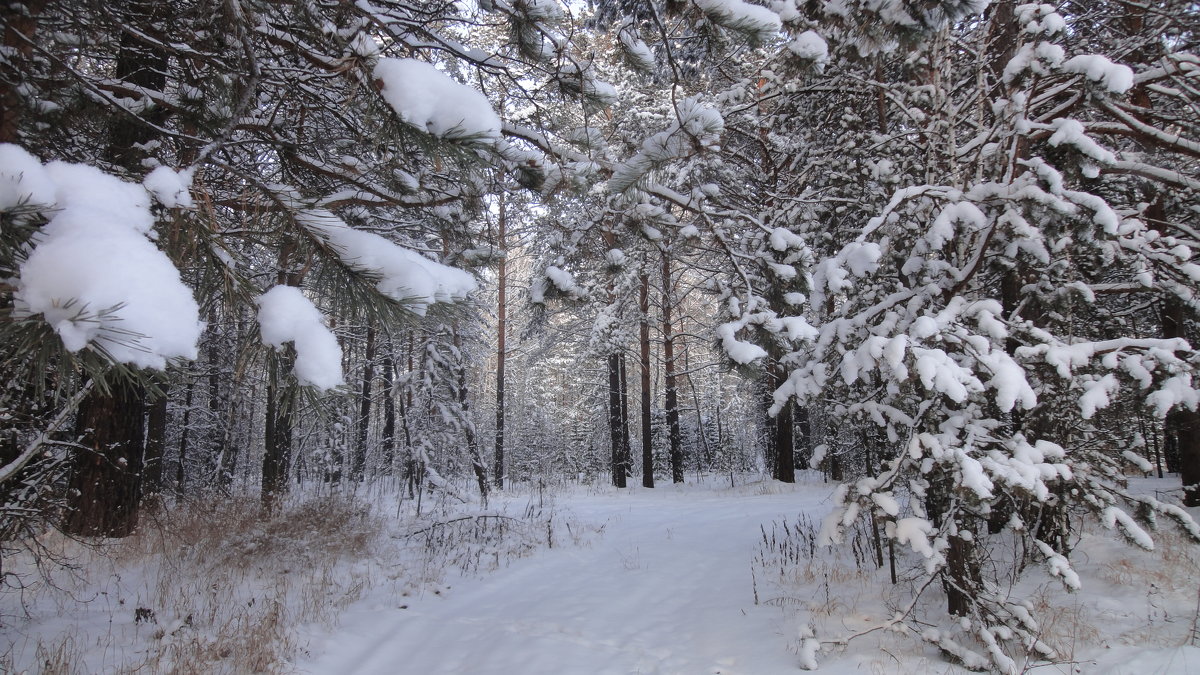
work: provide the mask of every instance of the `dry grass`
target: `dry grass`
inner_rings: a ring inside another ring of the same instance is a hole
[[[137,534],[91,549],[56,535],[47,535],[48,545],[75,559],[83,572],[78,576],[54,580],[40,591],[64,615],[95,610],[87,603],[101,601],[113,608],[107,635],[84,638],[71,634],[36,640],[37,671],[47,673],[88,673],[84,655],[102,643],[104,652],[124,652],[107,670],[118,673],[271,673],[287,671],[287,660],[297,653],[293,630],[298,623],[331,623],[372,584],[370,560],[385,523],[365,505],[348,498],[329,497],[285,503],[272,513],[264,513],[255,498],[239,498],[190,503],[146,513]],[[0,670],[9,672],[16,668],[11,651],[0,659]]]
[[[302,649],[297,630],[304,625],[332,627],[343,610],[369,592],[401,598],[425,588],[438,586],[450,569],[482,574],[543,547],[579,539],[569,523],[560,523],[552,510],[530,509],[524,515],[440,513],[395,521],[350,496],[289,499],[271,513],[264,513],[254,497],[189,502],[145,513],[139,532],[125,539],[88,547],[56,534],[47,535],[45,545],[76,564],[77,573],[62,572],[31,594],[33,613],[48,619],[73,616],[81,621],[54,633],[27,622],[28,638],[15,634],[0,641],[0,672],[19,672],[19,668],[64,675],[89,672],[179,674],[289,672]]]
[[[1083,645],[1097,645],[1101,640],[1101,635],[1089,609],[1078,602],[1064,605],[1062,598],[1046,592],[1044,588],[1032,598],[1033,612],[1039,623],[1041,630],[1038,637],[1052,648],[1060,659],[1070,661],[1074,659],[1078,648]]]

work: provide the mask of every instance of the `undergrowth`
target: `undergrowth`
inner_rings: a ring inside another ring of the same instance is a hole
[[[905,663],[918,663],[945,673],[951,663],[928,662],[910,629],[896,620],[903,600],[922,590],[914,616],[932,616],[944,609],[945,596],[936,584],[918,590],[914,584],[921,576],[915,556],[899,548],[889,551],[886,537],[879,543],[866,517],[859,519],[839,547],[821,547],[818,542],[819,525],[803,513],[797,519],[777,521],[764,526],[750,567],[754,603],[778,607],[790,617],[797,630],[792,647],[803,667],[816,667],[816,655],[822,652],[831,659],[846,643],[843,638],[872,635],[879,658],[857,666],[886,670],[902,662],[895,655],[907,651]],[[1038,638],[1053,648],[1056,656],[1050,661],[1019,654],[1026,670],[1054,666],[1049,672],[1086,672],[1086,658],[1115,645],[1170,647],[1200,646],[1200,561],[1195,558],[1195,546],[1181,534],[1167,529],[1155,533],[1155,550],[1151,553],[1115,542],[1092,526],[1086,526],[1073,559],[1083,582],[1083,592],[1069,593],[1036,565],[1029,567],[1025,577],[996,592],[1029,608],[1040,628]],[[867,608],[884,608],[891,616],[871,616]],[[894,552],[897,570],[893,581],[889,562]],[[1111,597],[1119,588],[1121,597]]]
[[[456,511],[444,504],[419,518],[405,511],[386,513],[351,495],[285,499],[272,513],[264,513],[255,496],[181,502],[147,511],[136,534],[120,540],[81,543],[52,532],[43,535],[41,545],[72,564],[30,576],[21,593],[0,594],[0,615],[4,628],[0,644],[0,673],[36,672],[50,675],[83,673],[284,673],[304,654],[303,626],[333,627],[346,607],[368,594],[392,594],[399,607],[405,596],[441,582],[449,570],[478,574],[500,567],[541,547],[558,545],[571,539],[569,525],[563,534],[552,510],[533,507],[518,515]],[[7,563],[36,570],[35,559]]]

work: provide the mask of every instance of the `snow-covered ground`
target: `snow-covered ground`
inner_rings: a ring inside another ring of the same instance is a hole
[[[561,496],[557,507],[596,531],[583,542],[550,549],[490,575],[460,580],[447,592],[404,602],[401,610],[396,598],[372,598],[344,614],[340,632],[313,639],[310,649],[317,657],[300,667],[310,673],[471,673],[481,675],[523,673],[692,673],[767,673],[795,671],[797,658],[788,651],[793,622],[777,608],[754,605],[749,561],[762,523],[818,508],[829,490],[779,491],[770,483],[732,490],[633,489]]]
[[[742,477],[653,489],[570,486],[543,493],[515,488],[497,497],[481,518],[478,507],[427,500],[419,517],[412,502],[390,503],[387,491],[351,499],[307,496],[265,521],[249,499],[208,510],[172,507],[157,525],[99,551],[56,543],[80,568],[28,593],[0,593],[0,671],[74,673],[299,672],[313,674],[607,674],[750,675],[798,672],[803,630],[811,626],[824,641],[869,627],[891,616],[887,607],[905,597],[916,557],[900,567],[901,585],[892,586],[886,567],[877,570],[865,545],[808,556],[805,542],[828,510],[833,487],[807,471],[796,486]],[[1140,551],[1093,527],[1083,532],[1072,557],[1084,590],[1070,595],[1036,566],[1010,592],[1032,603],[1048,641],[1063,655],[1055,664],[1034,664],[1033,672],[1179,675],[1200,672],[1200,551],[1176,534],[1158,533],[1155,553]],[[965,673],[915,637],[880,631],[819,655],[822,673]],[[1179,481],[1142,479],[1134,487],[1143,492],[1174,489]],[[935,590],[927,603],[936,622],[942,600]],[[790,537],[788,546],[765,544]]]
[[[832,488],[811,477],[796,487],[763,481],[733,488],[717,486],[581,491],[559,495],[556,509],[593,530],[581,543],[543,551],[492,574],[464,578],[417,598],[372,597],[348,610],[337,632],[309,635],[310,659],[297,664],[306,673],[635,674],[772,674],[798,671],[801,627],[810,624],[839,635],[879,620],[888,585],[883,571],[858,569],[848,558],[815,568],[820,581],[809,587],[782,585],[752,576],[752,559],[764,532],[786,519],[794,525],[803,514],[819,523]],[[1085,590],[1069,597],[1037,573],[1017,589],[1036,598],[1065,604],[1065,609],[1047,610],[1047,635],[1073,651],[1073,660],[1037,667],[1042,672],[1135,674],[1200,672],[1200,650],[1196,645],[1197,550],[1177,539],[1171,564],[1100,535],[1088,534],[1078,548]],[[860,639],[841,652],[822,654],[822,673],[966,673],[912,637],[884,633]],[[1144,490],[1173,486],[1147,480]]]

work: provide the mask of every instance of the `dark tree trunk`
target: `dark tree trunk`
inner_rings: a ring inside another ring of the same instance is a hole
[[[809,408],[793,405],[793,418],[798,436],[796,440],[801,468],[808,468],[812,455],[814,443],[812,435]]]
[[[383,388],[384,424],[382,432],[383,468],[388,475],[393,475],[396,445],[395,431],[396,427],[395,376],[395,364],[393,358],[393,346],[389,339],[386,355],[383,362]]]
[[[28,0],[7,4],[2,43],[9,55],[0,64],[0,143],[15,143],[19,141],[18,135],[24,101],[18,89],[23,77],[17,70],[21,67],[19,62],[29,58],[32,53],[37,25],[36,17],[45,5],[44,0]]]
[[[677,394],[677,386],[674,368],[674,344],[671,314],[672,288],[670,258],[664,250],[662,257],[662,315],[665,399],[665,409],[669,441],[669,456],[673,482],[680,483],[684,481],[684,468]]]
[[[175,485],[176,494],[183,494],[185,487],[186,473],[191,431],[190,426],[195,383],[189,380],[185,394],[185,399],[180,432],[180,441],[176,460]]]
[[[410,422],[410,412],[413,406],[413,390],[410,382],[400,400],[401,408],[400,412],[405,441],[404,479],[411,497],[416,495],[417,484],[420,479],[417,459],[414,450]],[[413,331],[409,331],[407,343],[407,373],[411,374],[414,370],[414,360],[415,338]]]
[[[622,461],[622,445],[620,398],[620,354],[614,353],[607,356],[608,386],[608,421],[610,440],[610,465],[612,476],[612,484],[620,489],[627,486],[625,470]]]
[[[969,616],[973,597],[983,590],[978,563],[973,557],[971,542],[962,535],[968,531],[966,522],[959,515],[949,513],[951,498],[949,486],[953,483],[951,477],[940,469],[929,476],[930,485],[926,493],[925,504],[928,517],[935,528],[942,530],[949,526],[950,519],[954,519],[954,534],[948,537],[949,546],[946,552],[946,565],[941,572],[942,587],[947,597],[947,611],[954,616]]]
[[[86,536],[123,537],[133,533],[138,521],[138,507],[141,497],[145,423],[144,419],[145,389],[140,384],[119,378],[112,381],[107,394],[94,390],[81,401],[76,420],[76,433],[80,444],[88,449],[77,451],[69,484],[69,506],[62,529],[69,534]]]
[[[774,465],[775,469],[773,477],[777,480],[788,483],[795,483],[795,472],[793,426],[792,413],[793,403],[790,399],[774,418],[774,446],[776,453]]]
[[[77,455],[71,482],[69,507],[63,530],[74,534],[119,537],[130,535],[137,523],[137,511],[141,497],[142,465],[145,449],[145,412],[146,392],[143,384],[116,377],[107,394],[93,389],[81,404],[76,423],[81,445],[91,448]],[[121,40],[114,73],[117,78],[137,87],[155,90],[165,89],[167,60],[166,54],[149,48],[125,33]],[[144,144],[153,139],[150,129],[131,117],[121,117],[111,126],[105,156],[110,162],[136,175],[142,170],[141,160],[145,158]],[[143,0],[134,0],[129,3],[132,17],[149,21],[157,4]],[[26,16],[18,19],[14,28],[19,34],[25,29],[32,30],[35,24]],[[163,110],[149,112],[155,120],[162,119]],[[5,40],[15,36],[6,25]],[[1,92],[7,109],[9,92]],[[8,123],[6,110],[0,128]]]
[[[497,489],[503,489],[505,472],[505,380],[507,317],[507,283],[506,212],[505,201],[503,195],[499,201],[498,224],[498,245],[502,254],[498,264],[497,277],[497,311],[498,323],[496,379],[496,401],[494,455],[494,481]]]
[[[481,453],[473,424],[470,418],[469,397],[469,391],[465,361],[461,353],[462,343],[456,327],[452,333],[453,343],[458,353],[455,364],[455,368],[457,372],[457,397],[463,418],[462,425],[469,456],[476,479],[482,503],[486,506],[489,494],[489,483],[486,472],[486,466]]]
[[[374,326],[369,324],[366,333],[365,359],[360,398],[360,406],[358,423],[356,431],[356,438],[351,470],[351,476],[354,481],[363,481],[365,470],[371,411],[372,384],[374,379],[375,339]]]
[[[776,446],[778,438],[775,432],[776,421],[771,415],[769,411],[774,402],[773,397],[774,386],[769,367],[762,372],[760,405],[762,425],[763,455],[767,470],[773,478],[777,478],[779,473],[777,468],[778,452]]]
[[[621,443],[620,465],[623,475],[627,477],[631,475],[632,458],[631,453],[631,444],[629,428],[629,409],[627,373],[625,356],[621,353],[619,361],[620,378],[619,387],[620,391]]]
[[[296,390],[292,383],[287,380],[294,364],[295,354],[292,345],[287,345],[282,352],[269,355],[265,448],[262,469],[262,505],[268,509],[274,508],[278,497],[288,493],[291,466]]]
[[[147,497],[159,494],[162,489],[163,460],[168,414],[169,382],[163,381],[159,386],[159,394],[150,405],[147,422],[145,453],[143,464],[143,492]]]
[[[644,487],[654,488],[654,471],[652,433],[652,409],[650,346],[649,292],[649,275],[642,274],[639,295],[639,308],[641,316],[639,328],[640,364],[641,432],[642,458],[642,483]]]
[[[786,379],[786,371],[777,359],[781,356],[778,347],[772,346],[768,364],[763,372],[763,401],[766,430],[766,453],[772,477],[777,480],[788,483],[795,483],[794,439],[792,410],[794,403],[790,398],[775,416],[771,416],[769,410],[774,404],[774,393]]]
[[[215,340],[210,340],[208,352],[207,393],[208,394],[209,428],[206,434],[209,447],[207,454],[206,461],[214,474],[216,484],[222,486],[228,485],[228,480],[224,472],[225,452],[225,436],[220,422],[221,414],[220,381],[221,369],[219,363],[218,347]],[[210,315],[210,324],[215,322],[215,316]]]

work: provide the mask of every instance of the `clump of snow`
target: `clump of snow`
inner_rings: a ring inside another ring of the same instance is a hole
[[[278,285],[256,298],[260,333],[264,344],[281,350],[288,341],[294,343],[296,352],[294,374],[300,383],[324,391],[344,383],[341,367],[342,352],[336,338],[326,326],[321,313],[309,299],[297,287]]]
[[[702,10],[717,24],[750,34],[759,41],[765,41],[777,34],[783,28],[779,15],[767,8],[750,4],[741,0],[695,0],[695,4]]]
[[[897,520],[887,524],[888,536],[894,538],[899,544],[908,544],[913,551],[923,556],[928,560],[932,560],[938,557],[928,538],[934,531],[932,524],[923,518],[911,517]]]
[[[1114,63],[1104,56],[1092,54],[1075,56],[1062,64],[1062,69],[1066,72],[1082,74],[1089,79],[1102,85],[1110,92],[1118,94],[1124,93],[1132,87],[1134,82],[1133,71],[1127,66]]]
[[[1052,127],[1055,131],[1048,140],[1049,145],[1056,146],[1064,143],[1073,146],[1086,156],[1103,164],[1112,164],[1117,160],[1112,152],[1102,147],[1086,134],[1083,124],[1076,120],[1068,118],[1061,118],[1052,121]]]
[[[628,61],[638,70],[647,71],[652,71],[656,65],[653,54],[648,46],[637,33],[636,26],[630,19],[623,25],[618,34],[618,38]]]
[[[467,272],[432,261],[377,234],[353,229],[331,212],[319,208],[299,212],[295,219],[307,230],[333,247],[339,256],[349,267],[379,277],[376,287],[381,293],[404,304],[416,314],[425,315],[428,305],[440,302],[450,303],[465,299],[476,287],[475,278]]]
[[[698,97],[691,97],[679,103],[676,109],[677,119],[669,128],[646,139],[638,152],[627,162],[616,167],[608,183],[609,189],[615,192],[621,192],[633,186],[647,173],[657,165],[670,160],[689,156],[694,152],[697,142],[702,149],[713,150],[719,147],[720,137],[724,130],[724,120],[716,109],[701,102]]]
[[[986,217],[978,207],[969,202],[958,202],[946,206],[935,219],[926,236],[927,241],[932,249],[940,250],[948,240],[953,239],[955,235],[954,222],[960,222],[981,229],[986,225]]]
[[[782,227],[773,229],[768,239],[771,248],[777,251],[784,251],[790,248],[800,249],[804,248],[804,240],[798,235],[787,229]]]
[[[485,96],[480,92],[456,81],[430,64],[419,60],[386,58],[379,60],[374,69],[374,76],[382,83],[381,94],[386,101],[406,123],[436,136],[453,139],[480,137],[490,139],[499,139],[501,122]]]
[[[1036,75],[1048,75],[1055,68],[1059,67],[1065,57],[1065,52],[1061,46],[1045,41],[1034,44],[1030,43],[1023,45],[1006,65],[1002,76],[1004,82],[1011,83],[1027,70]]]
[[[882,251],[880,245],[874,242],[858,242],[846,245],[838,257],[845,259],[845,264],[856,277],[864,277],[874,273],[882,256]]]
[[[1118,388],[1118,380],[1111,374],[1105,374],[1101,379],[1082,382],[1085,392],[1080,398],[1079,402],[1082,419],[1090,419],[1095,415],[1096,411],[1107,407],[1110,403],[1110,395],[1115,393]]]
[[[729,357],[739,364],[746,365],[760,358],[767,357],[767,352],[761,347],[749,342],[737,339],[735,332],[745,324],[741,320],[720,325],[714,330],[721,340],[722,346]]]
[[[28,154],[9,145],[4,151],[29,178],[30,200],[53,208],[51,220],[37,233],[31,253],[20,267],[14,299],[19,314],[43,316],[72,353],[90,345],[118,362],[140,367],[162,369],[169,358],[195,359],[198,339],[203,328],[191,290],[182,283],[178,270],[150,240],[153,223],[149,195],[142,186],[122,181],[91,166],[55,162],[36,168]],[[6,194],[21,194],[26,188],[22,187]],[[0,192],[9,187],[1,179]]]
[[[551,265],[546,268],[543,279],[537,280],[531,290],[532,301],[539,304],[544,302],[545,284],[547,280],[557,289],[566,294],[572,299],[577,300],[587,296],[587,290],[578,285],[571,273],[556,265]]]
[[[190,186],[194,173],[194,169],[186,169],[178,172],[166,166],[160,166],[153,170],[143,181],[143,185],[155,198],[159,203],[168,208],[190,208],[194,205],[190,193]]]
[[[798,57],[815,62],[820,65],[828,62],[829,58],[828,44],[819,34],[809,29],[787,44],[787,48]]]
[[[55,186],[46,174],[41,162],[17,145],[5,143],[0,145],[0,210],[7,210],[21,205],[40,206],[49,206],[55,202]]]

